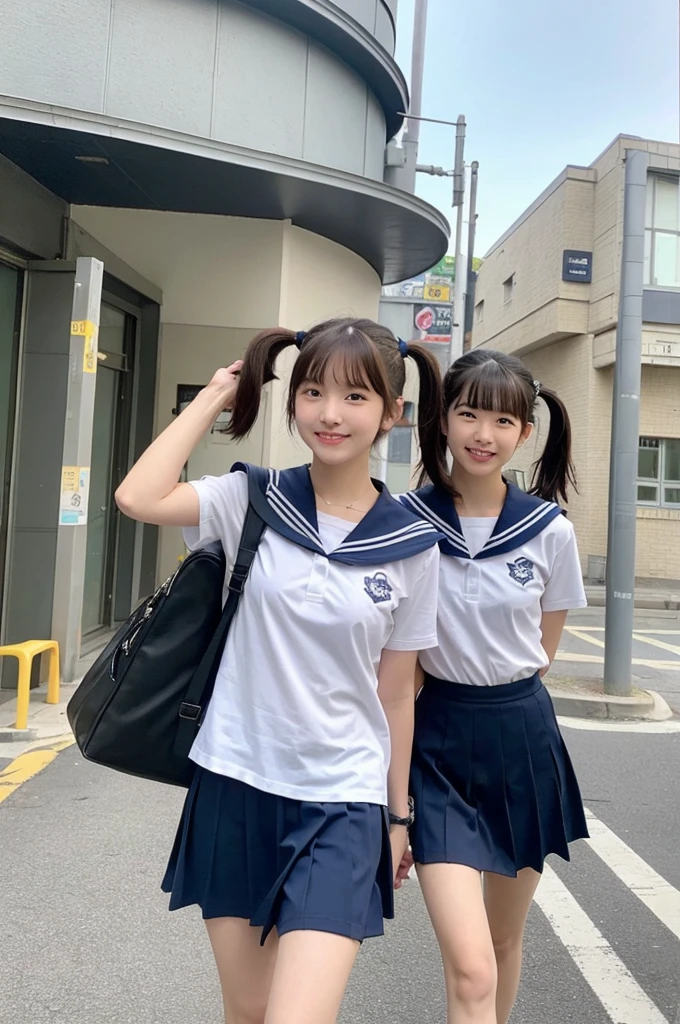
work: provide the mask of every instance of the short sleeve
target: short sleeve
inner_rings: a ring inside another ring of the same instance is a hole
[[[578,550],[573,526],[567,519],[557,520],[567,537],[557,550],[541,602],[542,611],[562,611],[585,607],[587,603],[583,582]]]
[[[198,495],[200,511],[199,526],[184,528],[183,533],[184,542],[191,551],[214,541],[221,541],[228,562],[233,560],[237,552],[248,503],[248,483],[246,473],[239,471],[218,477],[207,476],[191,483]]]
[[[402,599],[395,611],[393,632],[385,646],[389,650],[418,651],[437,646],[437,602],[439,575],[439,547],[435,545],[424,553],[411,559],[417,566],[408,596]]]

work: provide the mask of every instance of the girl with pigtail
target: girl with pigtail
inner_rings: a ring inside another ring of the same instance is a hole
[[[415,361],[420,377],[419,429],[422,442],[436,429],[441,405],[441,382],[436,362],[423,347],[403,343],[371,320],[345,319],[321,323],[306,333],[277,329],[262,332],[249,345],[242,360],[222,369],[142,456],[117,491],[118,506],[131,517],[151,524],[183,526],[189,548],[220,540],[230,563],[235,557],[251,492],[266,526],[221,661],[208,711],[190,755],[197,764],[163,885],[173,909],[196,903],[201,907],[216,960],[228,1024],[334,1024],[360,941],[383,932],[383,918],[393,916],[394,873],[406,848],[410,811],[408,780],[413,731],[413,682],[418,652],[436,644],[436,598],[440,532],[397,501],[368,474],[371,448],[402,416],[406,356]],[[277,355],[293,344],[299,348],[288,390],[287,417],[311,452],[311,464],[279,471],[236,462],[228,475],[178,484],[183,465],[222,409],[232,410],[230,433],[236,439],[245,437],[256,421],[263,384],[274,378]],[[442,454],[431,447],[423,460],[428,476],[443,472]]]
[[[421,652],[410,790],[415,802],[415,820],[410,831],[411,847],[397,873],[402,881],[414,861],[441,952],[446,983],[449,1024],[507,1024],[519,987],[524,926],[547,854],[555,853],[569,860],[568,843],[588,835],[579,788],[542,679],[556,653],[568,610],[586,605],[574,530],[558,504],[575,484],[571,456],[571,431],[567,410],[556,394],[540,385],[519,358],[479,348],[465,354],[451,366],[444,377],[442,420],[428,440],[429,484],[400,498],[406,506],[442,532],[438,609],[438,646]],[[503,468],[531,435],[539,394],[550,412],[549,433],[528,494],[503,479]],[[450,453],[453,468],[443,470]]]

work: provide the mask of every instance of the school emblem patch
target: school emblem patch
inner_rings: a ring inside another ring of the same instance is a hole
[[[534,579],[534,563],[529,559],[525,557],[521,557],[512,562],[506,563],[508,567],[510,577],[517,582],[524,586],[530,581]]]
[[[364,590],[375,604],[390,600],[393,589],[388,580],[385,572],[377,572],[373,577],[367,576],[364,577]]]

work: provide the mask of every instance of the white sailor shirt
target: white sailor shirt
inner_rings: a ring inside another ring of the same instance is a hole
[[[374,506],[357,525],[317,511],[308,467],[277,471],[239,463],[224,477],[207,477],[193,483],[200,499],[200,527],[184,531],[189,548],[221,540],[229,563],[234,561],[249,497],[267,525],[229,634],[206,717],[191,752],[191,759],[211,771],[238,779],[258,789],[295,799],[324,802],[387,802],[386,782],[390,756],[388,724],[377,693],[377,671],[383,649],[420,650],[436,645],[436,592],[441,534],[382,490]]]
[[[421,653],[420,661],[424,671],[438,678],[479,686],[497,685],[531,677],[549,664],[541,643],[541,616],[545,611],[563,611],[587,605],[573,527],[558,505],[527,494],[509,483],[505,502],[499,518],[460,520],[451,497],[430,485],[399,497],[402,502],[442,532],[437,628],[439,645]]]

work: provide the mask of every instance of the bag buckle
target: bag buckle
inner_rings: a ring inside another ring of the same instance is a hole
[[[179,712],[179,717],[185,719],[193,721],[197,721],[201,714],[202,708],[198,705],[182,702]]]
[[[228,589],[232,592],[238,594],[239,596],[243,594],[245,583],[248,577],[248,573],[242,574],[233,572],[228,584]]]

